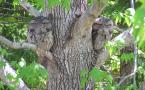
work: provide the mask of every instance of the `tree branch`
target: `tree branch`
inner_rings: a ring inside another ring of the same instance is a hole
[[[30,4],[25,1],[27,0],[19,0],[21,6],[26,9],[29,13],[36,17],[40,16],[40,12],[31,5]]]
[[[15,71],[9,64],[1,55],[0,58],[0,62],[5,64],[3,65],[5,66],[0,67],[0,78],[6,85],[10,86],[11,85],[15,85],[16,89],[17,90],[30,90],[27,86],[22,80],[23,79],[19,78],[16,80],[10,80],[8,79],[8,75],[11,75],[15,78],[17,78],[17,75]]]
[[[120,81],[117,86],[120,86],[126,79],[131,77],[135,75],[136,73],[136,71],[132,72],[131,74],[127,75],[122,79]]]
[[[36,51],[37,48],[36,45],[28,43],[23,42],[25,43],[21,43],[13,42],[0,35],[0,42],[10,47],[10,48],[17,49],[30,49],[34,51]]]
[[[103,9],[104,9],[106,5],[108,0],[94,0],[94,4],[88,9],[87,9],[85,13],[83,14],[82,15],[78,21],[78,24],[77,22],[76,27],[80,29],[82,35],[88,34],[89,33],[85,33],[85,29],[86,30],[90,29],[90,33],[91,32],[91,28],[93,24],[96,19],[101,13]]]
[[[111,40],[112,43],[116,43],[121,41],[122,43],[123,41],[124,46],[120,47],[119,50],[127,46],[129,46],[133,44],[134,44],[133,36],[132,35],[130,31],[131,30],[126,30],[128,31],[125,31],[118,35],[118,36]]]

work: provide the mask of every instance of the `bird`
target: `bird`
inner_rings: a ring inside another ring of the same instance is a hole
[[[95,51],[102,49],[104,46],[105,42],[111,39],[111,35],[113,27],[113,21],[111,19],[103,17],[99,17],[101,18],[97,18],[93,24],[92,27],[92,42],[94,50],[97,50]]]
[[[39,63],[45,67],[46,69],[47,67],[48,62],[52,60],[52,53],[51,55],[50,50],[53,45],[54,41],[53,42],[52,27],[53,27],[52,22],[51,20],[45,17],[40,16],[38,17],[37,17],[30,21],[29,25],[28,26],[27,38],[27,42],[30,43],[35,44],[37,47],[36,52],[38,56],[38,63]]]
[[[42,49],[44,50],[48,50],[52,47],[53,43],[52,27],[51,20],[50,22],[47,18],[40,16],[42,17],[36,17],[35,19],[31,20],[28,27],[27,40],[28,42],[33,44],[37,45],[37,47]]]

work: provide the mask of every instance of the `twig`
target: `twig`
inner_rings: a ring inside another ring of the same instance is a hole
[[[130,74],[125,76],[119,83],[117,86],[120,86],[127,78],[131,77],[136,74],[136,71],[134,71],[134,72]]]
[[[136,85],[136,77],[137,65],[137,46],[135,40],[134,42],[134,71],[135,73],[133,79],[135,87]]]

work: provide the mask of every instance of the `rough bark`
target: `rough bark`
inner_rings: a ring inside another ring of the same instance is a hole
[[[95,4],[100,5],[100,2],[95,3],[93,7],[90,8],[92,9],[87,9],[85,13],[84,10],[85,9],[81,9],[86,7],[86,3],[85,6],[82,2],[86,1],[84,0],[72,0],[72,3],[80,3],[75,7],[71,9],[70,13],[67,13],[62,10],[59,6],[53,9],[51,12],[54,16],[53,15],[53,20],[54,28],[52,29],[54,38],[54,42],[53,46],[51,50],[52,51],[53,59],[55,62],[55,64],[48,65],[49,76],[48,85],[48,90],[79,90],[81,89],[80,84],[80,71],[85,68],[86,69],[91,70],[92,67],[96,65],[96,58],[94,58],[94,52],[92,44],[92,38],[91,34],[92,30],[92,25],[95,20],[100,13],[103,7],[101,6],[95,6],[97,5]],[[83,13],[80,17],[76,17],[76,13],[78,9]],[[76,8],[77,6],[77,9],[73,9]]]
[[[48,90],[80,90],[80,76],[79,78],[80,70],[83,68],[90,68],[92,67],[88,64],[91,64],[92,56],[93,51],[91,43],[91,30],[89,30],[87,31],[88,35],[86,37],[82,37],[80,34],[80,33],[79,29],[76,29],[78,26],[74,29],[74,25],[80,25],[75,23],[78,22],[74,19],[76,19],[74,13],[68,15],[65,13],[58,7],[59,8],[55,8],[54,13],[52,12],[55,16],[53,17],[59,19],[54,19],[54,22],[55,28],[53,28],[54,38],[54,44],[51,51],[52,51],[55,62],[56,62],[57,68],[53,68],[54,64],[53,66],[52,64],[48,66],[49,75],[48,86]],[[71,17],[72,16],[74,17]]]

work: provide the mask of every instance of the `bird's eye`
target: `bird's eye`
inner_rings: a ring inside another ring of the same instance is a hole
[[[44,24],[48,24],[50,22],[47,20],[43,20],[42,23]]]
[[[35,21],[36,20],[31,20],[30,23],[34,23]]]
[[[47,32],[49,32],[51,30],[48,28],[46,28]]]
[[[108,26],[112,26],[112,24],[111,23],[107,23],[104,25]]]
[[[34,32],[34,29],[30,29],[29,32]]]

